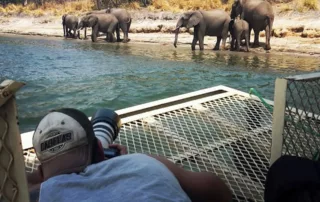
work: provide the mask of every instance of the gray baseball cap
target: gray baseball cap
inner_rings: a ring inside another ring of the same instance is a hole
[[[37,156],[41,164],[44,180],[57,175],[84,171],[82,170],[92,163],[92,154],[94,142],[96,140],[91,123],[88,118],[83,112],[70,108],[64,108],[57,110],[53,110],[43,117],[36,129],[33,136],[33,145]]]

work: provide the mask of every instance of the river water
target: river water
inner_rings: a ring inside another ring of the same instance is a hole
[[[247,92],[252,87],[256,88],[263,96],[269,99],[273,99],[274,85],[274,78],[320,70],[320,59],[309,57],[287,56],[272,54],[237,53],[226,51],[215,52],[210,50],[191,52],[190,47],[186,48],[181,47],[176,49],[171,45],[122,44],[91,43],[91,41],[69,40],[57,38],[10,36],[0,36],[0,81],[6,78],[27,83],[17,94],[18,109],[21,133],[33,130],[37,123],[44,114],[53,108],[66,107],[74,107],[83,111],[90,117],[97,108],[106,107],[116,110],[172,96],[218,85],[224,85]]]

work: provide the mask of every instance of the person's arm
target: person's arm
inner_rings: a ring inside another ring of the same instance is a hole
[[[232,195],[230,190],[226,184],[222,180],[212,173],[206,172],[194,172],[188,171],[178,166],[172,162],[163,157],[151,155],[150,156],[161,162],[172,172],[179,182],[182,188],[193,202],[232,202]]]
[[[120,155],[124,155],[128,154],[127,147],[119,144],[111,144],[110,143],[109,148],[114,148],[119,150],[120,154]]]
[[[28,184],[29,192],[33,191],[37,189],[40,189],[40,186],[43,181],[43,179],[40,166],[39,165],[38,169],[31,173],[26,173],[27,179]]]

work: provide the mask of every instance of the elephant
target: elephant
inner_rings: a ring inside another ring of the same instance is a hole
[[[101,32],[106,33],[107,37],[109,36],[111,38],[105,38],[108,40],[106,41],[115,42],[114,32],[118,27],[118,21],[116,17],[114,15],[105,13],[106,14],[96,15],[92,15],[94,14],[84,16],[81,20],[79,24],[79,29],[82,29],[86,27],[92,27],[92,34],[91,36],[92,42],[96,42],[99,32]]]
[[[130,13],[127,10],[119,8],[107,8],[109,9],[105,9],[97,11],[92,11],[87,13],[87,15],[92,14],[103,14],[107,13],[112,14],[118,19],[119,23],[119,27],[122,31],[124,36],[123,42],[126,43],[130,40],[128,37],[128,32],[129,32],[132,20]],[[120,32],[116,30],[117,32],[117,40],[118,42],[121,41],[120,36]]]
[[[249,23],[244,20],[240,19],[239,15],[236,19],[232,19],[229,24],[229,30],[232,37],[231,43],[231,50],[237,49],[235,50],[239,51],[240,49],[240,43],[242,39],[245,39],[246,49],[247,52],[249,52]]]
[[[184,27],[189,28],[194,27],[194,35],[191,48],[192,50],[196,50],[195,49],[196,44],[198,40],[199,42],[200,51],[204,49],[204,36],[208,35],[209,36],[217,36],[217,41],[213,50],[219,50],[220,46],[220,42],[222,38],[222,49],[225,49],[226,40],[228,36],[229,23],[231,20],[230,16],[225,11],[217,9],[213,9],[215,10],[205,11],[201,10],[185,12],[179,19],[176,25],[174,46],[177,47],[177,41],[180,27]]]
[[[119,26],[122,31],[124,35],[124,37],[123,42],[126,43],[130,41],[130,40],[128,37],[128,35],[130,28],[132,20],[130,13],[127,10],[119,8],[108,8],[107,10],[106,8],[106,13],[108,13],[112,14],[117,18],[119,22]],[[117,41],[120,41],[120,34],[121,33],[117,32]]]
[[[254,42],[253,47],[259,47],[259,32],[265,30],[266,41],[265,50],[271,50],[270,40],[272,33],[272,29],[275,16],[273,9],[271,5],[268,1],[262,0],[235,0],[232,6],[231,14],[231,18],[233,19],[240,14],[242,20],[246,20],[249,24],[249,44],[250,42],[250,37],[251,31],[253,28],[255,37],[254,38]]]
[[[79,20],[76,16],[65,14],[62,17],[62,22],[64,34],[64,37],[68,38],[67,37],[72,35],[71,32],[72,29],[73,31],[73,36],[74,38],[78,37],[79,39],[80,35],[79,30],[78,32],[78,36],[76,36],[76,32],[78,28],[78,24]]]

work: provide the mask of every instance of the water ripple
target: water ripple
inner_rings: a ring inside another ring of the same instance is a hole
[[[7,78],[25,82],[28,84],[18,92],[17,97],[21,132],[33,130],[41,117],[51,109],[61,107],[75,107],[84,111],[87,115],[91,115],[97,108],[106,107],[113,109],[119,109],[205,88],[217,85],[224,85],[248,92],[249,88],[254,87],[265,97],[273,100],[274,81],[276,77],[312,71],[320,71],[320,59],[307,57],[299,57],[268,55],[261,55],[237,53],[206,51],[202,52],[181,48],[177,49],[168,46],[137,44],[119,44],[93,43],[89,41],[69,40],[46,38],[7,36],[0,36],[0,80]]]

